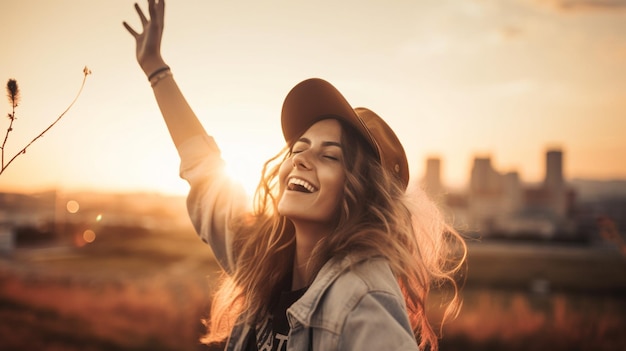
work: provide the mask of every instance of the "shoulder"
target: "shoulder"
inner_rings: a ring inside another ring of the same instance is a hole
[[[375,316],[379,313],[375,309],[381,309],[384,313],[398,314],[401,319],[406,310],[403,296],[396,280],[386,260],[377,258],[375,259],[368,259],[351,265],[340,273],[333,282],[327,288],[313,318],[312,323],[339,332],[343,329],[343,325],[350,315],[361,314]]]
[[[330,295],[347,291],[352,291],[355,297],[361,296],[370,293],[384,293],[400,297],[402,297],[397,281],[387,261],[382,258],[367,259],[351,265],[337,277],[336,281],[329,288],[328,294]]]
[[[299,307],[308,307],[307,318],[298,321],[312,329],[314,350],[417,350],[417,346],[409,320],[403,295],[387,261],[383,259],[368,259],[357,263],[344,261],[334,263],[336,269],[334,277],[328,273],[325,277],[332,276],[323,289],[316,290],[312,284],[318,300],[311,306],[305,302]],[[310,293],[311,302],[315,300]],[[292,305],[292,311],[297,313]],[[320,279],[324,282],[324,275]],[[331,268],[328,272],[334,272]]]

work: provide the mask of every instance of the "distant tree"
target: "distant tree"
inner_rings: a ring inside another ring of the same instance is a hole
[[[38,135],[34,138],[5,163],[5,151],[6,145],[9,135],[13,130],[13,124],[17,118],[15,112],[15,110],[19,103],[21,97],[18,85],[16,79],[9,79],[6,86],[8,99],[12,109],[8,116],[10,121],[3,141],[0,147],[1,151],[1,164],[0,175],[4,172],[9,165],[20,155],[25,154],[28,147],[41,137],[50,129],[67,113],[77,100],[81,93],[85,84],[87,77],[92,72],[85,66],[83,70],[84,77],[78,93],[69,105],[57,118],[54,122],[53,122]]]

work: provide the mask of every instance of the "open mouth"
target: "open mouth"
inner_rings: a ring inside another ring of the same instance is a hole
[[[288,182],[287,189],[292,191],[296,191],[306,193],[312,193],[318,190],[310,183],[309,182],[302,179],[296,178],[290,178]]]

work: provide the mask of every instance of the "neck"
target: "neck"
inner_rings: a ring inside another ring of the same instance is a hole
[[[294,222],[295,228],[296,247],[293,265],[292,290],[295,290],[303,288],[307,286],[312,278],[310,270],[309,263],[312,251],[320,240],[330,232],[328,228],[317,224],[303,223],[298,223]]]

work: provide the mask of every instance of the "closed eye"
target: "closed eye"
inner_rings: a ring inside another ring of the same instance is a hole
[[[303,138],[299,140],[291,147],[290,154],[292,155],[300,153],[304,151],[309,147],[310,147],[311,143],[308,139]]]
[[[292,148],[289,153],[290,153],[290,155],[298,154],[303,152],[308,148],[299,146],[298,147]]]

